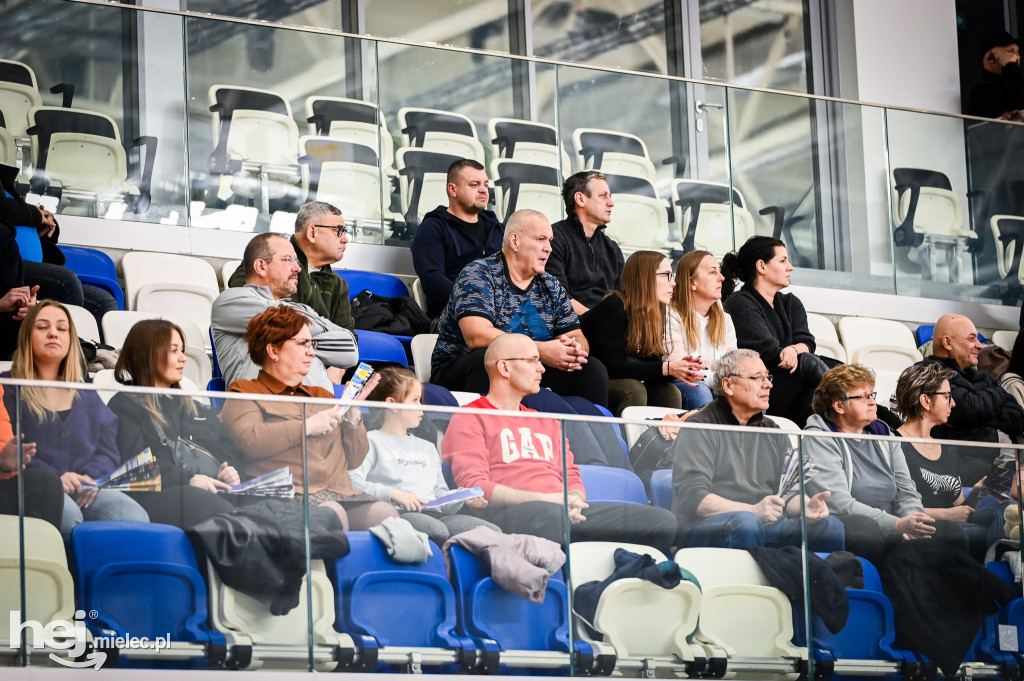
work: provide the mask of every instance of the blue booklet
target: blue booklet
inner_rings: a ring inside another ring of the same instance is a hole
[[[455,490],[448,494],[441,496],[424,504],[422,508],[440,508],[444,506],[465,501],[465,500],[484,496],[483,490],[479,487],[474,487]]]

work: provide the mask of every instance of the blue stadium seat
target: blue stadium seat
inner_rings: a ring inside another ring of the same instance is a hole
[[[18,226],[16,229],[16,242],[19,248],[21,259],[25,261],[40,263],[44,260],[40,238],[35,228],[24,226]]]
[[[226,386],[223,377],[219,376],[214,376],[208,383],[206,387],[206,391],[217,392],[226,392]],[[218,409],[222,407],[225,400],[222,398],[211,398],[211,404]]]
[[[624,453],[627,459],[629,458],[629,447],[626,441],[622,436],[620,426],[613,426],[615,434]],[[605,407],[596,404],[593,406],[605,416],[609,418],[614,418],[614,415]]]
[[[350,298],[353,298],[364,290],[369,290],[375,294],[387,297],[404,296],[409,296],[408,288],[402,280],[393,275],[376,272],[357,270],[341,269],[334,272],[349,284]]]
[[[446,575],[445,563],[439,548],[433,545],[433,554],[427,562],[419,564],[399,563],[390,558],[381,543],[368,532],[349,532],[350,553],[343,558],[328,563],[328,574],[335,588],[336,629],[351,636],[365,651],[378,645],[377,659],[384,663],[410,665],[407,651],[390,653],[389,647],[415,648],[423,665],[440,671],[453,671],[475,667],[476,651],[475,643],[456,634],[457,617],[455,595]]]
[[[1001,675],[1005,678],[1020,678],[1020,672],[1024,664],[1024,655],[1020,651],[1020,626],[1024,625],[1022,609],[1024,602],[1021,598],[1017,598],[998,612],[985,618],[973,643],[964,661],[975,661],[999,665],[1003,668]],[[1018,638],[1016,651],[1005,651],[1001,649],[999,634],[999,625],[1009,625],[1015,628]],[[1008,563],[1000,561],[986,563],[986,568],[1008,584],[1014,584],[1014,578]]]
[[[168,525],[141,523],[93,521],[79,525],[72,534],[77,601],[80,608],[96,615],[85,620],[94,636],[163,636],[170,632],[173,655],[165,662],[152,651],[122,651],[121,656],[131,653],[149,653],[148,665],[201,667],[224,665],[227,653],[226,638],[208,628],[207,589],[192,546],[183,530]]]
[[[82,283],[104,289],[111,293],[115,299],[120,310],[125,310],[124,292],[118,282],[116,268],[112,259],[103,251],[81,247],[60,245],[61,250],[66,258],[66,267],[74,271],[78,276]]]
[[[408,359],[403,345],[399,337],[377,332],[357,329],[356,334],[358,338],[360,361],[373,365],[381,362],[399,364],[408,368]]]
[[[647,505],[648,501],[645,489],[642,482],[638,476],[630,471],[623,469],[603,466],[587,465],[580,465],[579,469],[586,491],[588,502],[599,503],[629,503]]]
[[[653,471],[650,480],[651,500],[653,505],[671,510],[673,493],[672,482],[672,472],[669,468]]]
[[[919,325],[915,331],[915,339],[919,347],[932,339],[934,332],[934,324]]]
[[[500,648],[499,661],[504,673],[534,668],[568,672],[573,665],[583,675],[594,673],[596,667],[602,673],[609,673],[614,667],[614,656],[603,652],[597,655],[591,643],[575,640],[570,656],[568,590],[560,571],[549,579],[543,603],[532,603],[498,586],[490,576],[488,568],[469,552],[458,546],[451,546],[449,556],[452,578],[459,604],[459,631],[477,640],[490,653],[495,645]],[[493,654],[486,669],[493,671]]]
[[[213,338],[212,326],[208,329],[208,333],[210,341],[210,346],[212,361],[212,376],[215,378],[222,377],[222,374],[217,357],[215,345]]]

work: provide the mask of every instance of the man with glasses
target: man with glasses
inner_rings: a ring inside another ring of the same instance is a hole
[[[939,319],[935,326],[932,343],[932,354],[921,362],[939,364],[956,372],[950,383],[954,405],[946,424],[934,427],[931,436],[935,438],[979,442],[1000,442],[1011,444],[1024,433],[1024,410],[990,373],[978,368],[978,354],[982,347],[976,327],[969,318],[951,313]],[[961,477],[964,485],[972,485],[987,473],[998,451],[994,448],[976,448],[965,446],[958,449],[961,463]]]
[[[295,222],[295,231],[290,240],[300,267],[298,274],[296,290],[290,301],[309,306],[319,315],[336,325],[353,331],[355,327],[351,310],[349,289],[346,281],[335,274],[331,266],[343,259],[350,237],[350,233],[339,209],[327,202],[315,201],[300,205]],[[246,284],[248,276],[243,264],[239,266],[230,278],[229,287],[240,287]]]
[[[614,204],[608,183],[604,175],[596,171],[590,170],[576,173],[565,180],[562,187],[562,196],[568,218],[552,225],[554,237],[547,269],[567,290],[576,315],[582,315],[598,304],[609,290],[622,290],[622,277],[624,258],[618,245],[605,234],[605,227],[610,221]]]
[[[525,533],[564,543],[564,518],[569,517],[571,540],[611,541],[644,544],[669,554],[675,535],[675,520],[667,510],[647,505],[587,502],[586,491],[560,423],[554,419],[458,414],[453,417],[441,446],[443,458],[451,464],[454,477],[460,487],[482,487],[487,504],[484,517],[510,533]],[[546,370],[535,342],[522,334],[503,334],[494,338],[485,350],[484,363],[491,383],[487,395],[465,405],[469,408],[536,413],[521,404],[523,398],[539,391],[542,377]]]
[[[211,328],[217,359],[227,385],[239,379],[255,379],[260,369],[250,358],[245,335],[249,320],[270,307],[283,304],[289,305],[309,318],[311,335],[317,344],[310,370],[303,383],[308,386],[319,386],[329,391],[341,381],[345,369],[359,363],[357,341],[353,332],[334,323],[320,314],[310,305],[294,302],[304,266],[291,242],[280,234],[264,233],[254,237],[245,248],[241,269],[245,274],[244,286],[227,289],[218,296],[213,305],[211,316]],[[347,286],[343,292],[347,299]]]
[[[737,349],[724,354],[714,366],[714,392],[720,397],[690,415],[686,423],[714,424],[749,427],[744,431],[695,429],[676,439],[673,472],[673,511],[679,522],[680,546],[739,548],[750,546],[801,545],[801,495],[790,492],[781,497],[779,488],[785,464],[792,447],[789,437],[778,432],[778,425],[762,413],[768,406],[772,379],[758,353],[748,349]],[[812,550],[827,552],[844,549],[843,525],[829,513],[826,501],[831,493],[826,491],[802,500],[806,506],[808,540]]]

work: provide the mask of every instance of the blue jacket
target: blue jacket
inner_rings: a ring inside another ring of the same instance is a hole
[[[449,213],[445,206],[439,207],[428,213],[418,227],[412,241],[411,248],[414,267],[419,278],[427,301],[427,315],[433,319],[439,317],[447,302],[459,274],[468,263],[496,252],[501,248],[504,228],[494,212],[486,210],[479,214],[479,218],[488,227],[486,243],[481,244],[459,227],[460,221]]]

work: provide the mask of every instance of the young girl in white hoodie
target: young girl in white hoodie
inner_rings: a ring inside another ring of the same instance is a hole
[[[438,509],[424,509],[422,504],[451,492],[443,476],[441,459],[435,445],[408,432],[420,424],[424,413],[418,409],[389,409],[374,407],[368,421],[379,421],[374,416],[383,415],[381,427],[368,432],[369,450],[362,464],[349,472],[355,489],[360,489],[382,501],[390,501],[402,511],[401,516],[441,547],[450,536],[482,525],[501,531],[495,526],[474,516],[459,513],[461,502],[446,505]],[[420,406],[423,386],[411,371],[403,367],[387,367],[380,371],[380,382],[368,398],[369,401]],[[479,509],[487,505],[482,496],[464,501],[467,506]]]

